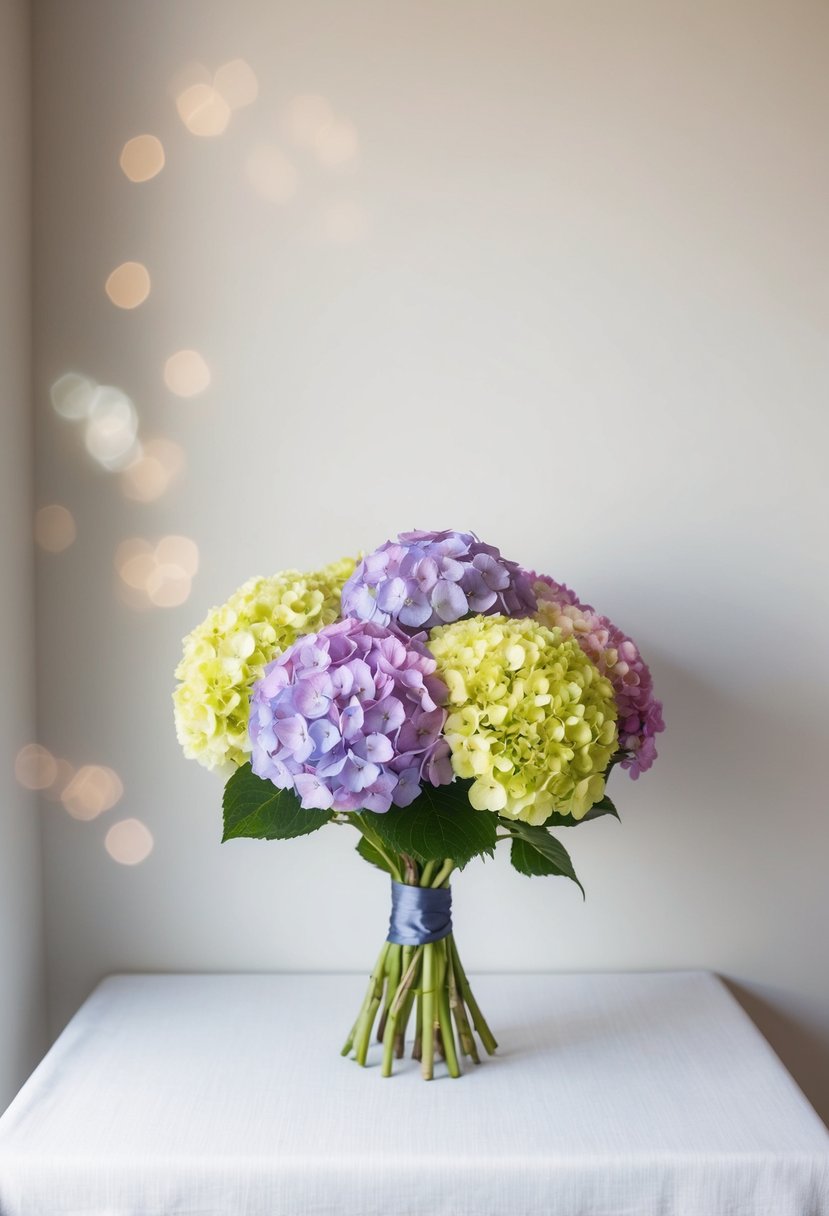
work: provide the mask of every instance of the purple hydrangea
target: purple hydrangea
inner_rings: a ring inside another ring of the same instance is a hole
[[[439,532],[412,531],[400,534],[397,541],[389,541],[361,560],[354,573],[344,586],[342,596],[342,615],[395,627],[408,634],[476,614],[503,614],[507,616],[527,616],[535,612],[536,600],[528,573],[515,562],[505,559],[496,547],[482,543],[474,534],[447,530]]]
[[[388,811],[391,805],[407,806],[419,795],[423,780],[433,785],[448,784],[453,778],[448,745],[442,735],[447,688],[435,674],[436,662],[421,643],[402,639],[378,623],[346,619],[302,637],[266,668],[252,693],[249,729],[252,741],[252,771],[283,789],[293,788],[305,809]]]
[[[611,682],[618,711],[619,746],[623,753],[621,764],[634,780],[650,768],[657,756],[655,735],[664,730],[661,702],[655,698],[651,673],[634,642],[606,617],[598,614],[592,606],[581,603],[571,589],[547,576],[532,574],[532,579],[538,599],[538,613],[541,619],[560,628],[564,636],[573,636],[583,651]]]

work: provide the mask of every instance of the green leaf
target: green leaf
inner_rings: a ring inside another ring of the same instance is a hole
[[[493,853],[495,847],[497,818],[490,812],[475,810],[468,801],[469,781],[455,781],[450,786],[436,787],[425,786],[416,800],[406,808],[393,808],[384,815],[361,811],[362,817],[392,853],[406,853],[421,862],[451,858],[459,869],[475,856]]]
[[[606,794],[599,802],[595,803],[582,819],[581,822],[586,822],[610,814],[620,821],[620,817],[616,807],[609,797]]]
[[[585,892],[575,872],[569,854],[562,844],[543,827],[532,826],[519,821],[500,821],[509,828],[513,837],[511,848],[511,863],[518,872],[528,876],[546,876],[551,875],[567,877],[578,885],[584,897]]]
[[[356,847],[356,850],[361,857],[370,864],[388,874],[393,873],[386,861],[376,848],[368,842],[364,836],[361,836],[359,842]]]
[[[304,810],[293,790],[280,790],[270,782],[254,775],[248,762],[236,771],[226,784],[223,799],[224,825],[223,841],[243,837],[262,839],[291,839],[314,832],[331,820],[333,812],[329,810]]]

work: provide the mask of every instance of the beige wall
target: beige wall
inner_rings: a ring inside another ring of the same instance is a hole
[[[30,266],[30,136],[29,21],[28,4],[20,0],[0,0],[0,303],[0,568],[3,572],[0,599],[0,634],[3,640],[2,677],[0,681],[0,1111],[34,1063],[43,1045],[44,1013],[42,906],[39,824],[35,797],[19,787],[14,775],[15,756],[34,736],[33,570],[31,521]]]
[[[613,780],[624,823],[600,822],[567,839],[587,890],[517,878],[503,857],[457,880],[457,925],[471,966],[496,969],[713,968],[730,978],[810,1096],[829,1113],[829,972],[826,967],[825,562],[828,6],[806,0],[377,3],[43,0],[37,4],[37,302],[38,502],[66,504],[78,524],[75,545],[40,562],[39,669],[43,741],[61,757],[116,769],[126,789],[118,806],[87,823],[47,807],[47,918],[55,1029],[107,970],[137,968],[366,968],[383,929],[387,893],[336,831],[283,847],[244,841],[220,848],[219,783],[178,754],[169,700],[181,635],[248,575],[370,547],[402,527],[472,527],[516,558],[564,578],[630,630],[651,659],[669,722],[657,767],[637,784]],[[48,386],[68,369],[120,387],[136,401],[142,437],[171,439],[186,452],[186,469],[158,501],[135,503],[86,454],[81,426],[55,416]],[[138,611],[124,602],[113,563],[122,540],[191,536],[202,558],[186,603]],[[191,135],[174,106],[191,60],[213,69],[239,56],[257,73],[260,95],[215,139]],[[189,400],[173,395],[161,376],[166,358],[183,347],[201,351],[213,375],[209,389]],[[134,185],[118,169],[123,142],[146,131],[162,139],[168,163],[154,180]],[[154,852],[136,867],[118,866],[105,851],[106,832],[124,817],[138,817],[154,835]],[[128,259],[146,263],[153,286],[135,311],[115,309],[102,289],[111,269]],[[291,99],[311,93],[325,95],[337,118],[310,148],[293,141]]]

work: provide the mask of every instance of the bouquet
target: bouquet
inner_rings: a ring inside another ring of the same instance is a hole
[[[388,1077],[413,1025],[413,1053],[426,1080],[433,1077],[436,1056],[456,1078],[463,1057],[479,1062],[478,1041],[490,1055],[497,1043],[475,999],[452,932],[450,879],[474,858],[491,856],[501,841],[509,844],[511,865],[527,876],[556,875],[580,884],[567,851],[551,830],[618,813],[606,792],[607,777],[617,765],[636,780],[656,758],[655,737],[664,727],[649,670],[633,641],[565,586],[523,568],[471,533],[414,531],[401,534],[358,561],[345,559],[310,575],[291,570],[247,582],[185,639],[174,698],[177,735],[186,755],[225,775],[223,838],[292,839],[334,823],[357,829],[359,857],[391,877],[391,924],[343,1052],[365,1066],[374,1030],[382,1047],[382,1074]]]

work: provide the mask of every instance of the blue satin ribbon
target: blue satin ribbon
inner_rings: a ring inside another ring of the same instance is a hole
[[[404,946],[418,946],[440,940],[452,932],[451,907],[451,888],[427,888],[399,883],[392,880],[390,925],[387,941]]]

